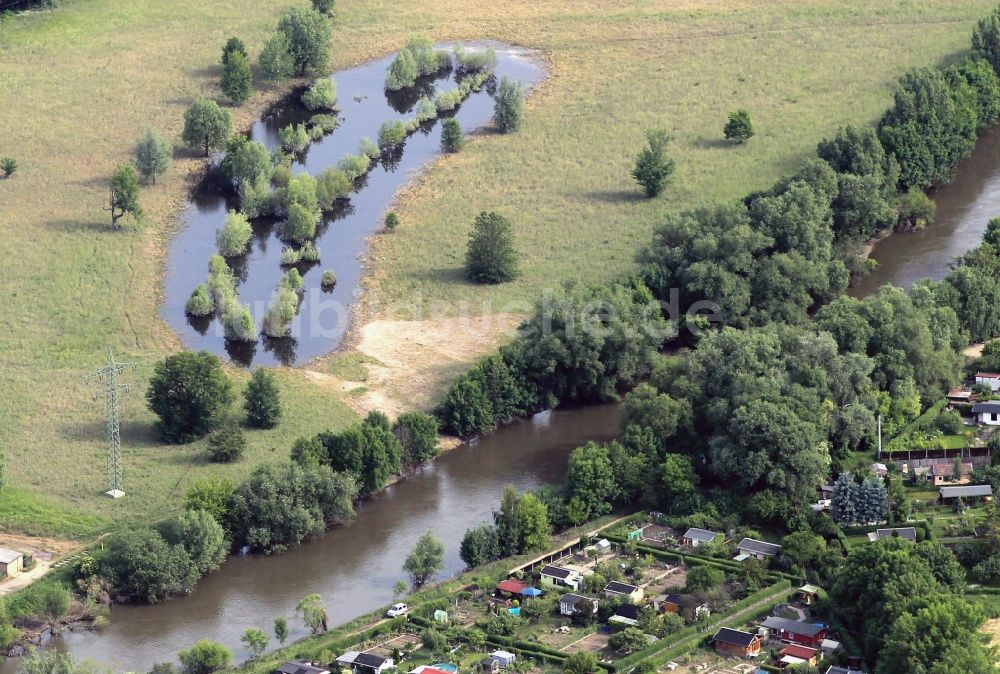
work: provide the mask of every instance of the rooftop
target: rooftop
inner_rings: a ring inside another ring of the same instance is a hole
[[[816,656],[818,651],[815,649],[795,644],[793,644],[783,647],[779,652],[780,655],[788,655],[806,660],[808,660]]]
[[[966,485],[964,486],[940,487],[940,495],[942,499],[964,497],[992,496],[992,485]]]
[[[912,541],[916,541],[916,529],[913,527],[904,527],[902,528],[894,528],[876,529],[874,540],[880,540],[884,538],[889,538],[897,536],[904,539]]]
[[[614,615],[633,620],[637,620],[639,616],[640,607],[632,604],[623,604],[615,609]]]
[[[801,622],[778,617],[771,616],[760,624],[769,629],[782,630],[791,633],[809,637],[814,636],[826,629],[826,625]]]
[[[776,555],[781,549],[780,545],[775,544],[750,538],[744,538],[737,547],[742,551],[749,551],[770,556]]]
[[[734,629],[723,627],[713,636],[713,641],[718,641],[724,643],[745,647],[750,645],[759,637],[755,634]]]
[[[699,528],[689,528],[684,534],[683,538],[696,540],[704,542],[710,542],[714,541],[716,537],[720,536],[722,534]]]
[[[986,402],[981,402],[975,403],[972,407],[972,414],[989,413],[995,413],[1000,412],[1000,402],[994,401],[990,401]]]
[[[564,595],[560,597],[559,602],[561,603],[570,604],[574,605],[586,601],[594,601],[587,597],[580,595],[570,593]]]
[[[540,575],[543,575],[558,578],[564,580],[573,574],[572,570],[553,565],[546,565],[540,570]]]
[[[281,674],[322,674],[329,671],[327,669],[314,665],[308,661],[288,661],[279,666],[276,671]]]
[[[616,581],[610,581],[605,588],[605,591],[621,594],[631,594],[637,590],[638,586]]]
[[[507,579],[497,584],[496,589],[503,592],[507,592],[513,594],[518,594],[529,587],[527,583],[516,579]]]
[[[8,564],[23,556],[21,552],[5,548],[0,548],[0,563]]]
[[[369,653],[360,653],[353,659],[353,664],[376,669],[386,663],[387,659],[380,656]]]

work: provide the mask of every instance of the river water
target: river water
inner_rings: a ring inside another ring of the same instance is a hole
[[[931,191],[930,195],[937,204],[937,217],[933,224],[917,232],[893,234],[875,245],[871,257],[879,262],[878,267],[872,274],[855,282],[849,292],[852,296],[861,297],[870,294],[886,283],[909,289],[917,281],[924,278],[939,280],[946,275],[954,259],[980,244],[989,219],[1000,216],[1000,127],[996,127],[979,138],[974,153],[957,167],[954,180]]]
[[[399,189],[440,153],[440,120],[427,122],[408,138],[400,151],[383,155],[347,200],[320,222],[316,242],[322,254],[321,263],[296,265],[304,279],[304,295],[289,337],[274,340],[263,336],[256,345],[226,342],[219,319],[188,317],[184,306],[193,289],[207,278],[209,258],[217,252],[214,232],[222,225],[228,208],[239,208],[230,190],[221,188],[209,177],[196,191],[182,215],[182,227],[170,244],[167,260],[163,316],[190,349],[206,350],[243,365],[299,364],[336,349],[347,330],[351,307],[359,293],[367,238],[379,230],[389,203]],[[337,87],[340,125],[331,133],[310,145],[293,163],[292,172],[316,175],[348,154],[357,154],[361,138],[376,140],[381,123],[411,117],[419,97],[456,88],[459,77],[456,72],[421,79],[414,88],[391,94],[382,88],[391,56],[332,75]],[[286,271],[279,262],[283,246],[274,219],[254,220],[249,253],[229,261],[237,279],[240,301],[249,306],[259,327],[278,282]],[[534,51],[484,41],[463,47],[470,52],[493,46],[497,54],[495,76],[478,92],[472,92],[456,111],[442,114],[456,118],[466,134],[486,126],[493,115],[496,82],[505,75],[521,83],[527,92],[546,75]],[[278,131],[289,124],[303,122],[312,115],[294,99],[279,104],[252,127],[249,136],[272,150],[280,146]],[[320,276],[326,268],[335,271],[338,284],[331,290],[320,289]]]
[[[459,544],[466,529],[489,521],[506,484],[524,491],[563,480],[570,451],[590,440],[605,441],[619,435],[619,406],[611,404],[585,408],[549,411],[504,427],[480,440],[449,451],[413,477],[391,486],[383,493],[360,506],[355,520],[287,553],[273,556],[255,555],[231,557],[220,569],[201,580],[192,595],[153,605],[116,606],[112,610],[110,626],[100,632],[68,632],[54,639],[54,647],[112,666],[117,671],[147,671],[154,662],[174,660],[177,652],[204,638],[220,641],[233,649],[240,661],[249,656],[238,639],[248,626],[259,626],[270,635],[274,617],[288,616],[293,640],[307,634],[300,620],[292,618],[295,605],[304,595],[319,592],[327,604],[331,625],[344,622],[392,602],[392,585],[405,577],[401,564],[420,535],[431,530],[446,546],[445,564],[440,579],[456,574],[465,567],[459,557]],[[0,668],[3,674],[16,673],[18,658],[9,658]]]

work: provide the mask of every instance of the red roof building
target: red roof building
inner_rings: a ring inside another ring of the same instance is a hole
[[[518,595],[530,586],[526,583],[516,579],[508,579],[497,584],[496,589],[501,592],[509,593],[514,595]]]

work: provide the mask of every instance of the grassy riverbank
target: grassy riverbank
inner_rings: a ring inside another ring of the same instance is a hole
[[[534,299],[543,287],[567,278],[604,281],[627,269],[634,249],[661,210],[735,197],[791,171],[823,135],[845,121],[867,122],[885,108],[894,79],[909,66],[933,64],[965,47],[972,25],[994,2],[948,0],[867,2],[714,0],[707,2],[657,0],[613,5],[592,0],[484,2],[340,0],[334,29],[333,68],[342,68],[398,48],[411,33],[424,32],[440,40],[492,38],[543,49],[553,75],[529,101],[525,129],[513,137],[485,135],[429,171],[401,201],[402,226],[376,245],[375,298],[398,300],[419,287],[424,301],[467,299],[479,313],[481,304]],[[255,54],[289,0],[149,3],[124,0],[65,0],[57,10],[6,19],[0,26],[0,155],[15,155],[21,168],[11,180],[0,180],[0,231],[7,256],[0,272],[5,301],[0,302],[0,444],[7,456],[9,481],[15,488],[0,495],[0,526],[83,539],[122,520],[144,520],[170,513],[194,479],[214,474],[243,475],[259,462],[285,457],[294,437],[348,424],[354,417],[341,391],[295,370],[281,371],[287,418],[275,431],[249,433],[249,456],[233,467],[207,464],[204,443],[169,448],[157,443],[142,398],[154,362],[181,346],[158,314],[163,256],[187,189],[202,162],[181,150],[168,175],[141,195],[148,220],[139,231],[111,233],[103,210],[108,176],[147,124],[177,142],[184,108],[198,95],[217,95],[219,49],[228,36],[238,34]],[[123,409],[127,499],[115,502],[103,497],[102,404],[91,401],[82,376],[102,363],[106,346],[140,365]],[[469,223],[481,209],[497,209],[513,219],[524,256],[524,278],[496,289],[461,283],[458,270]],[[640,201],[627,173],[644,128],[662,124],[676,137],[677,178],[663,200]],[[719,142],[725,115],[737,106],[751,109],[759,134],[744,148]],[[245,127],[280,90],[267,89],[235,114]]]

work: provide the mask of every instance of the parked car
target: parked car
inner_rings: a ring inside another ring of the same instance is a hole
[[[389,617],[396,617],[406,615],[408,612],[408,606],[404,603],[396,603],[387,611],[386,615]]]

